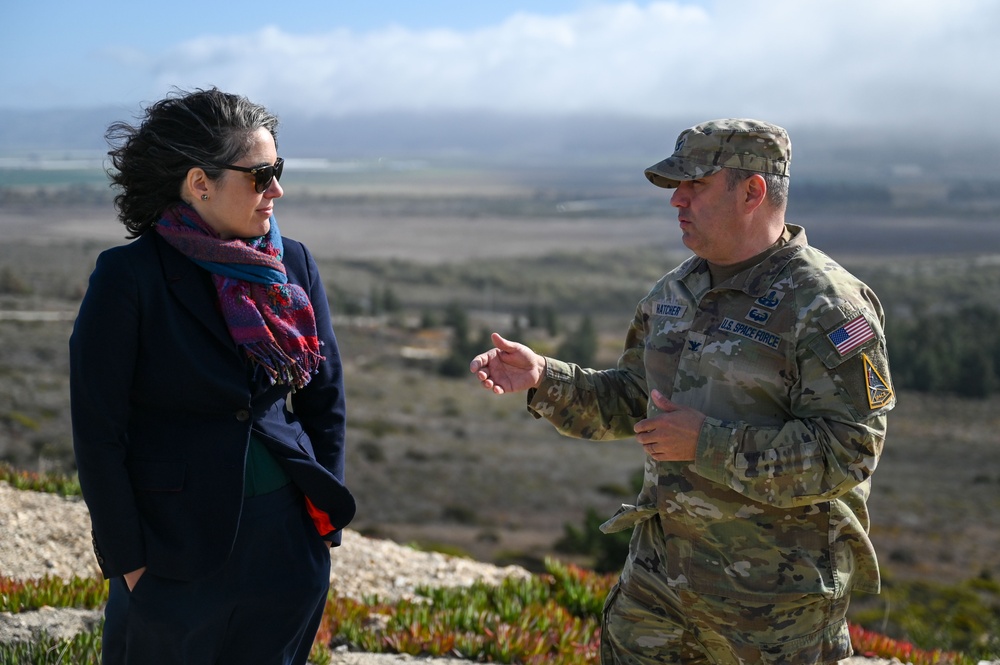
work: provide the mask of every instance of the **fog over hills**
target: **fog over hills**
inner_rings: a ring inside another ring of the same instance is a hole
[[[285,157],[342,160],[426,160],[441,164],[515,167],[578,168],[608,166],[640,169],[668,155],[680,130],[708,118],[651,118],[603,114],[543,115],[458,111],[454,112],[383,112],[325,117],[320,115],[280,114],[279,149]],[[849,182],[947,182],[1000,180],[1000,173],[991,157],[1000,151],[1000,134],[977,133],[961,128],[920,130],[906,127],[851,129],[808,126],[788,126],[793,142],[793,174],[796,180],[833,180]],[[0,157],[86,153],[99,157],[107,150],[103,134],[110,121],[133,119],[139,108],[109,107],[83,109],[23,110],[0,109]]]

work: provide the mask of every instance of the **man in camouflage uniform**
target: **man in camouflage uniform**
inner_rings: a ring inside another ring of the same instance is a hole
[[[474,358],[469,369],[494,393],[528,390],[528,409],[566,435],[595,440],[634,438],[646,452],[644,485],[635,505],[624,506],[602,528],[607,532],[633,528],[630,552],[619,581],[606,602],[602,635],[603,664],[704,663],[833,663],[852,654],[845,616],[851,589],[878,593],[880,583],[875,553],[869,540],[866,501],[886,432],[886,415],[895,403],[886,356],[882,309],[873,291],[824,254],[808,245],[804,229],[784,222],[791,147],[784,129],[760,121],[727,119],[704,123],[680,133],[673,155],[645,171],[652,184],[671,189],[685,245],[696,254],[662,278],[639,304],[616,369],[598,371],[539,356],[526,346],[493,335],[494,348]]]

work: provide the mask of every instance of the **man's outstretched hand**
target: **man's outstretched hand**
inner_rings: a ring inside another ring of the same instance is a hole
[[[479,380],[482,386],[497,394],[521,391],[536,387],[544,376],[546,363],[544,358],[525,345],[507,340],[497,333],[492,333],[491,340],[496,347],[476,356],[470,363],[470,370]]]

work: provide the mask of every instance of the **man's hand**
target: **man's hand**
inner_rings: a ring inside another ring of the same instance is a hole
[[[537,354],[530,348],[522,344],[506,340],[496,332],[490,337],[496,347],[476,356],[470,363],[470,370],[479,380],[482,386],[497,394],[521,391],[536,387],[544,375],[545,369],[545,358]]]
[[[705,415],[689,407],[674,404],[657,390],[653,390],[649,396],[661,413],[638,422],[634,427],[637,441],[642,444],[646,454],[657,461],[691,461],[695,459],[700,430],[705,419]]]

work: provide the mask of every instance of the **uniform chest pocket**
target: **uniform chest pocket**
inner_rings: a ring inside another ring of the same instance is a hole
[[[688,348],[688,333],[691,322],[659,317],[651,320],[646,332],[645,347],[643,358],[647,380],[650,389],[655,388],[668,393],[672,391],[671,386],[677,371],[678,364]],[[696,336],[703,340],[704,336],[698,333]]]

